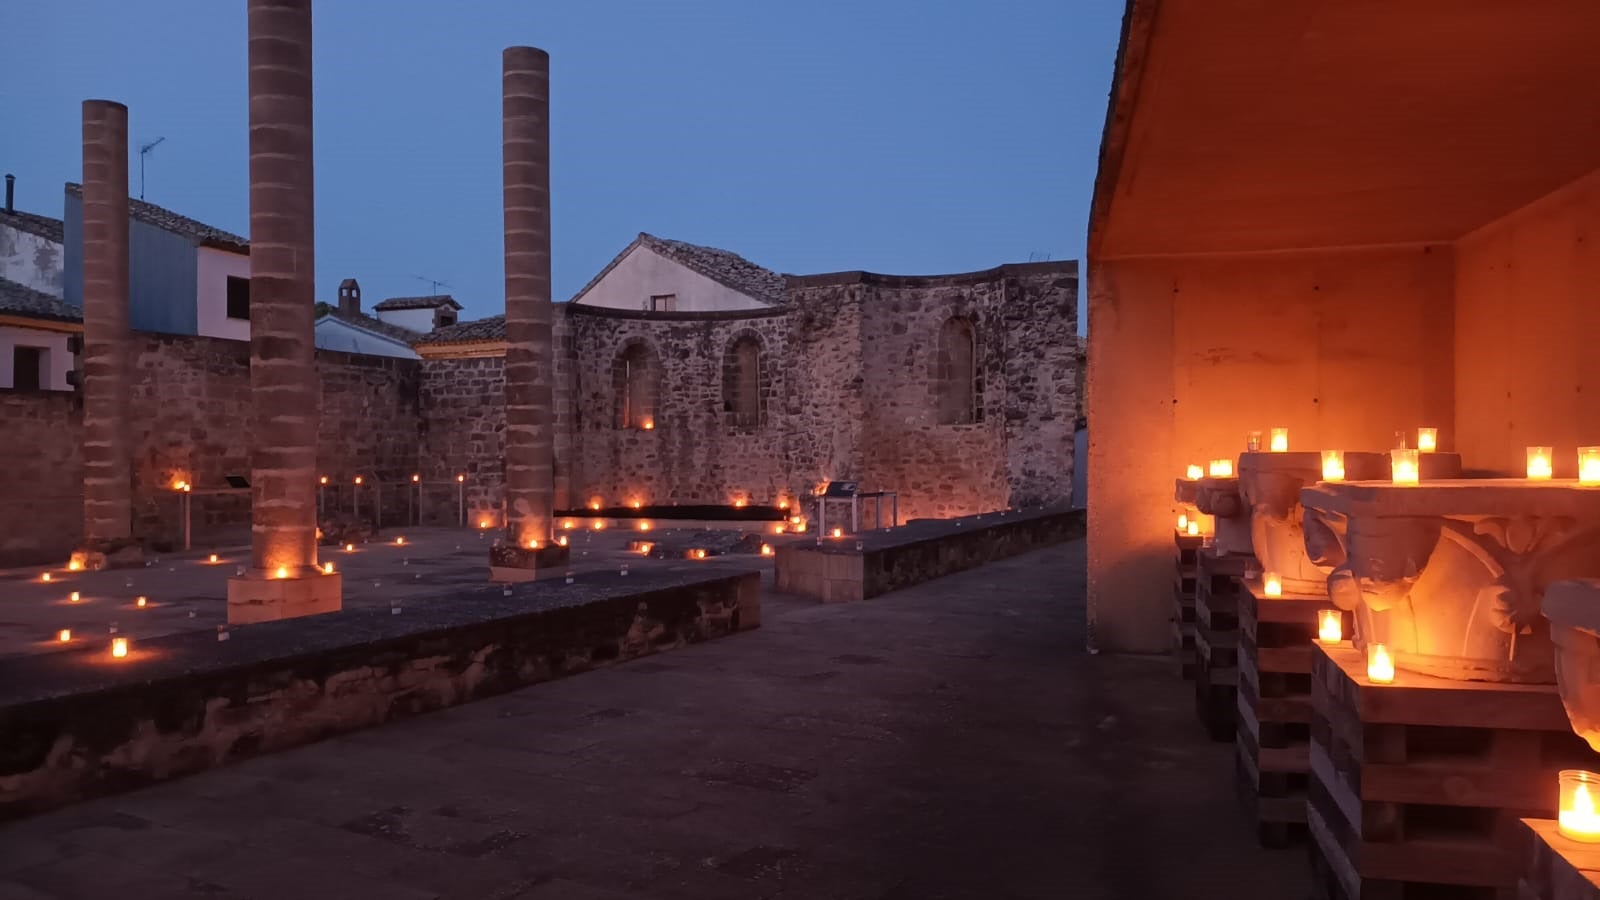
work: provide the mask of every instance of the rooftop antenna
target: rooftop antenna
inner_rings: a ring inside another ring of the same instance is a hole
[[[140,196],[139,198],[142,202],[145,198],[145,161],[147,156],[160,144],[165,140],[164,136],[159,136],[154,141],[141,145],[139,149],[140,161]]]
[[[1029,262],[1047,262],[1052,260],[1053,252],[1037,251],[1032,251],[1029,256]]]
[[[422,275],[411,275],[413,279],[429,283],[432,295],[437,295],[441,287],[447,288],[452,287],[447,282]]]

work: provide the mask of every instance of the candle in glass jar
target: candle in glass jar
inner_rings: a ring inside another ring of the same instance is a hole
[[[1275,573],[1268,572],[1263,575],[1263,593],[1269,597],[1282,597],[1282,585],[1281,578]]]
[[[1322,480],[1332,482],[1344,481],[1345,477],[1345,468],[1343,454],[1341,450],[1325,450],[1321,452],[1322,466]]]
[[[1318,640],[1325,644],[1336,644],[1342,642],[1342,613],[1336,609],[1325,609],[1318,612]]]
[[[1578,447],[1579,478],[1580,484],[1600,484],[1600,447]]]
[[[1526,448],[1526,475],[1529,480],[1550,480],[1553,475],[1553,448],[1531,446]]]
[[[1193,519],[1189,519],[1186,524],[1185,534],[1190,537],[1199,536],[1200,534],[1199,523]]]
[[[1261,450],[1262,436],[1262,432],[1258,431],[1250,431],[1247,436],[1247,450],[1250,452],[1258,452]]]
[[[1272,428],[1270,434],[1270,448],[1271,452],[1288,452],[1289,446],[1289,431],[1287,428],[1279,427],[1277,428]]]
[[[1395,672],[1392,658],[1385,644],[1381,643],[1373,643],[1368,645],[1368,654],[1367,673],[1369,681],[1376,684],[1387,684],[1394,682]]]
[[[1186,476],[1188,480],[1197,480],[1204,476],[1204,470],[1199,464],[1191,464],[1187,466]]]
[[[1600,843],[1600,813],[1596,809],[1594,793],[1600,790],[1600,775],[1582,770],[1561,770],[1558,776],[1559,786],[1558,829],[1562,835],[1577,841],[1587,843]]]
[[[1209,477],[1232,477],[1233,473],[1233,461],[1230,459],[1223,458],[1210,460],[1208,471]]]
[[[1415,449],[1394,449],[1389,452],[1391,456],[1392,484],[1398,484],[1413,485],[1419,483],[1419,451]]]
[[[1188,517],[1186,513],[1179,513],[1177,524],[1178,531],[1183,532],[1187,530],[1188,521]]]
[[[128,656],[128,643],[126,637],[117,637],[112,639],[111,646],[111,655],[115,658],[122,658]]]
[[[1433,427],[1419,427],[1417,434],[1417,448],[1420,452],[1427,453],[1435,452],[1437,448],[1437,437],[1438,429]]]

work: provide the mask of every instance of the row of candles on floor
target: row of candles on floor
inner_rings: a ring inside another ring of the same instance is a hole
[[[1395,484],[1418,484],[1420,476],[1420,454],[1436,452],[1437,444],[1437,428],[1418,428],[1416,448],[1405,447],[1404,433],[1399,433],[1401,446],[1389,451],[1391,458],[1391,481]],[[1526,450],[1526,477],[1530,480],[1549,480],[1553,478],[1555,448],[1548,446],[1528,446]],[[1586,485],[1600,485],[1600,446],[1576,447],[1578,466],[1578,483]],[[1217,478],[1234,476],[1234,462],[1229,458],[1212,459],[1206,467],[1195,464],[1187,465],[1186,476],[1190,481],[1207,476]],[[1344,481],[1345,477],[1344,450],[1321,450],[1322,480],[1332,482]],[[1288,428],[1273,428],[1271,432],[1270,452],[1288,452]],[[1252,453],[1259,450],[1261,432],[1252,432],[1246,446]]]
[[[1562,834],[1575,840],[1588,843],[1600,843],[1600,810],[1596,809],[1594,794],[1600,787],[1600,774],[1581,770],[1564,770],[1559,773],[1558,827]],[[1377,685],[1393,684],[1395,680],[1395,668],[1391,652],[1384,643],[1368,643],[1367,648],[1367,681]],[[1342,613],[1336,609],[1325,609],[1318,612],[1318,642],[1335,646],[1342,643]]]

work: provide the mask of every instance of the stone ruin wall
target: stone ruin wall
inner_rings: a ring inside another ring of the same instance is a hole
[[[225,475],[250,475],[251,418],[248,343],[203,337],[134,333],[129,422],[132,430],[134,533],[159,552],[182,545],[182,522],[172,481],[182,477],[194,484],[192,534],[196,548],[249,540],[249,497],[244,494],[210,494],[205,491],[226,486]],[[417,361],[319,351],[317,357],[323,396],[318,466],[333,482],[326,494],[329,507],[349,508],[351,479],[359,473],[368,481],[361,498],[364,513],[370,516],[373,482],[383,483],[383,519],[393,525],[411,521],[411,494],[404,488],[417,470],[420,368]],[[83,521],[80,450],[83,411],[74,393],[0,391],[0,424],[7,438],[0,450],[0,515],[0,566],[62,561],[81,540]]]

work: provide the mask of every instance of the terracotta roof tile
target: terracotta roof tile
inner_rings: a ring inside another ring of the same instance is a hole
[[[200,222],[151,203],[131,198],[129,202],[131,218],[195,240],[199,245],[214,247],[238,253],[248,254],[249,245],[246,238]],[[65,187],[69,196],[82,197],[82,184],[68,182]]]
[[[57,321],[82,322],[82,315],[80,310],[51,295],[36,290],[20,283],[0,278],[0,313]]]

